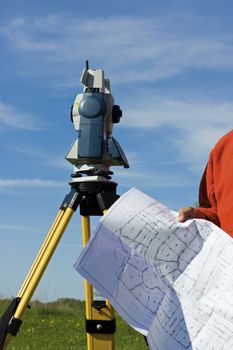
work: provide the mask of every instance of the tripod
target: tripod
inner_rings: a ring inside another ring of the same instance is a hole
[[[70,220],[73,214],[79,206],[81,218],[83,247],[86,245],[90,237],[90,216],[101,215],[120,197],[116,193],[117,183],[107,180],[102,177],[88,176],[74,179],[70,184],[71,188],[70,192],[66,195],[61,205],[58,213],[40,249],[16,298],[14,298],[9,306],[0,319],[0,350],[6,350],[12,337],[16,335],[22,323],[21,319],[23,315],[44,272]],[[115,341],[114,334],[116,329],[116,325],[114,315],[114,311],[108,300],[105,301],[93,300],[93,287],[85,280],[84,285],[85,290],[86,316],[87,350],[115,350]]]

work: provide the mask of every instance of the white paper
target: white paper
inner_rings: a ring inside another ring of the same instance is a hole
[[[215,225],[205,220],[189,220],[182,224],[176,221],[177,214],[136,189],[132,189],[120,198],[100,221],[93,236],[75,264],[76,270],[94,286],[102,295],[108,299],[123,318],[131,325],[147,336],[148,343],[151,349],[160,350],[233,350],[233,239]]]

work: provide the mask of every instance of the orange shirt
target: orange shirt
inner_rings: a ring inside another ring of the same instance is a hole
[[[233,129],[219,140],[211,152],[209,158],[207,165],[200,184],[199,195],[199,205],[198,210],[205,214],[207,220],[209,220],[219,226],[231,236],[233,237]]]

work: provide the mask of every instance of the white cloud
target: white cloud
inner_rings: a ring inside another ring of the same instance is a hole
[[[35,179],[0,179],[0,189],[15,188],[36,187],[51,188],[62,187],[67,186],[67,183],[60,181],[49,180]]]
[[[232,128],[233,104],[229,102],[201,101],[187,101],[171,100],[164,98],[156,98],[148,92],[145,92],[143,99],[143,104],[141,103],[140,96],[135,96],[134,105],[127,107],[127,116],[121,120],[122,126],[143,129],[145,133],[147,129],[154,129],[154,136],[159,135],[159,128],[168,129],[166,140],[170,142],[170,147],[174,147],[177,151],[176,160],[181,160],[190,164],[191,169],[198,171],[203,168],[204,164],[207,160],[208,154],[210,150],[219,138]]]
[[[79,18],[72,16],[51,15],[46,17],[24,18],[16,18],[2,25],[0,32],[7,40],[8,45],[14,48],[15,53],[23,58],[25,66],[25,72],[36,74],[40,73],[40,77],[50,77],[56,73],[58,84],[67,85],[77,84],[78,67],[87,58],[93,59],[99,64],[110,74],[115,83],[121,83],[124,76],[124,83],[148,81],[153,81],[171,77],[187,70],[203,68],[212,69],[233,69],[232,55],[233,55],[232,35],[225,32],[224,36],[212,25],[212,32],[206,30],[206,18],[199,18],[188,16],[176,16],[176,21],[168,16],[164,18],[148,18],[118,17],[98,18]],[[33,69],[28,69],[29,63]],[[193,28],[200,28],[195,32]],[[208,23],[208,29],[212,24]]]
[[[34,117],[30,115],[20,111],[15,107],[6,104],[0,101],[0,130],[11,129],[35,130],[39,130],[39,127],[36,122]]]
[[[129,106],[127,106],[127,116],[123,118],[121,123],[128,127],[147,128],[159,127],[165,125],[175,127],[179,129],[181,128],[188,129],[192,127],[200,128],[204,125],[209,124],[215,125],[217,127],[227,127],[232,123],[233,103],[223,103],[212,101],[188,101],[175,99],[173,100],[163,97],[159,98],[150,93],[145,90],[143,97],[143,104],[139,96],[135,96],[133,103]]]
[[[47,150],[35,148],[33,149],[26,147],[28,148],[24,148],[22,147],[9,145],[8,147],[7,145],[7,150],[16,153],[35,159],[36,158],[39,162],[51,167],[62,169],[72,169],[71,165],[65,159],[65,151],[63,155],[53,154],[49,154]]]
[[[122,186],[126,187],[130,187],[134,186],[135,187],[142,186],[145,188],[149,187],[152,188],[159,188],[164,187],[169,188],[189,186],[196,185],[193,181],[181,174],[168,173],[162,172],[158,169],[155,171],[149,171],[145,169],[144,171],[140,171],[133,169],[132,171],[125,169],[127,170],[117,170],[115,173],[116,179]]]
[[[9,231],[13,231],[13,232],[17,231],[24,232],[35,233],[33,232],[41,233],[41,229],[37,228],[33,228],[28,226],[17,225],[7,224],[0,224],[0,231],[5,231],[5,230]]]

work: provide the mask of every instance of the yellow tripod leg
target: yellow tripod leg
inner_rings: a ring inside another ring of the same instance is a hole
[[[85,304],[86,318],[91,320],[92,316],[91,306],[93,302],[93,289],[91,285],[89,284],[87,280],[84,280],[84,284],[85,300]],[[81,216],[82,230],[82,237],[83,247],[85,247],[87,243],[90,238],[90,217],[88,216]],[[91,335],[87,332],[87,349],[89,350],[93,349],[92,344],[92,339]]]
[[[114,316],[114,310],[107,299],[105,303],[104,307],[98,308],[94,307],[93,300],[93,288],[86,279],[84,282],[85,293],[86,309],[86,318],[87,322],[94,320],[98,331],[98,326],[101,327],[101,322],[107,321],[111,322],[115,321]],[[109,334],[98,332],[94,332],[96,333],[87,332],[87,350],[115,350],[115,338],[114,333]],[[82,216],[82,232],[83,246],[86,245],[90,237],[90,220],[89,216]]]
[[[54,230],[50,231],[50,236],[46,240],[47,244],[44,245],[43,251],[39,253],[38,257],[36,259],[37,263],[34,269],[33,273],[31,273],[31,278],[28,280],[27,285],[23,290],[23,293],[18,296],[21,297],[21,300],[15,314],[15,318],[20,318],[22,314],[27,306],[46,268],[65,230],[74,212],[71,208],[67,208],[62,214],[60,218],[58,223],[56,223]]]
[[[17,296],[21,298],[18,306],[13,317],[20,320],[25,311],[38,284],[53,254],[73,214],[74,210],[70,208],[66,208],[65,210],[60,210],[45,240],[30,270]],[[5,339],[3,350],[7,349],[10,340],[12,335],[8,333]]]
[[[20,297],[23,295],[29,284],[32,277],[32,276],[37,268],[40,261],[44,253],[44,252],[47,248],[52,236],[64,213],[64,210],[59,210],[58,214],[51,227],[42,245],[34,262],[26,278],[21,287],[20,291],[19,291],[17,296]]]

